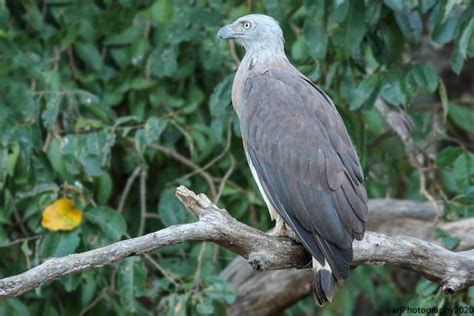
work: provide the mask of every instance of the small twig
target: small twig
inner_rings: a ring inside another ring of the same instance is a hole
[[[1,245],[0,244],[0,248],[6,248],[22,242],[41,238],[43,236],[39,235],[34,235],[36,236],[32,236],[23,238],[16,239],[5,244]]]
[[[29,234],[27,230],[24,225],[23,221],[18,213],[19,212],[15,209],[13,212],[14,217],[17,224],[20,229],[21,233],[26,237],[29,237]]]
[[[58,47],[56,45],[54,48],[53,66],[53,70],[57,70],[58,69],[61,56],[61,53]]]
[[[288,23],[290,27],[295,34],[296,35],[298,36],[302,34],[303,30],[294,23],[293,21],[289,20]]]
[[[176,288],[180,288],[181,286],[182,285],[178,284],[179,277],[169,272],[162,267],[148,254],[144,254],[144,256],[159,272],[173,284]]]
[[[237,54],[236,50],[236,46],[234,41],[231,40],[229,43],[230,53],[234,63],[235,67],[238,68],[240,64],[241,61]]]
[[[52,136],[51,132],[48,132],[47,135],[46,139],[42,148],[42,150],[45,154],[47,152],[49,145],[50,142],[52,138]]]
[[[157,220],[161,220],[160,216],[159,215],[159,214],[147,212],[145,215],[146,218],[149,218]]]
[[[115,294],[116,292],[116,279],[118,271],[118,267],[116,266],[115,266],[111,274],[110,281],[110,290],[112,294]]]
[[[159,144],[148,144],[149,147],[158,150],[164,154],[169,156],[178,161],[187,167],[193,170],[198,174],[205,179],[209,187],[211,197],[214,199],[216,197],[217,193],[213,178],[210,174],[205,171],[191,160],[182,155],[175,151],[167,148]]]
[[[119,204],[117,210],[118,213],[122,213],[126,200],[133,184],[135,180],[138,176],[140,174],[141,166],[137,167],[136,168],[128,179],[127,178],[126,184],[122,193],[120,197]]]
[[[231,143],[232,135],[231,125],[231,121],[230,119],[228,123],[226,144],[223,150],[216,156],[212,159],[205,165],[183,176],[182,178],[186,179],[199,172],[199,171],[203,171],[208,169],[208,168],[212,166],[223,157],[224,157],[227,152],[229,151]]]
[[[417,168],[418,170],[419,175],[420,187],[419,191],[433,206],[436,212],[436,216],[434,220],[434,224],[436,224],[442,216],[443,214],[442,210],[440,208],[438,203],[434,198],[428,191],[426,187],[426,177],[425,173],[421,168]]]
[[[145,168],[142,168],[140,175],[140,219],[138,231],[138,236],[139,236],[143,235],[145,230],[146,216],[147,211],[146,204],[146,184],[147,172]]]
[[[73,77],[76,81],[79,77],[79,74],[75,63],[72,48],[72,46],[69,46],[67,49],[67,51],[69,62],[70,67],[73,74]]]
[[[196,270],[194,276],[194,282],[193,280],[194,285],[194,289],[198,289],[200,284],[201,278],[200,273],[201,275],[202,261],[203,257],[207,243],[205,242],[204,241],[201,245],[201,246],[197,259],[197,265]]]
[[[195,150],[194,147],[194,142],[193,138],[186,129],[181,126],[175,119],[170,119],[169,122],[179,130],[184,137],[189,148],[190,153],[191,153],[192,156]]]
[[[78,316],[82,316],[86,315],[86,313],[96,306],[100,300],[102,300],[105,293],[110,289],[106,287],[100,293],[92,302],[83,309],[81,311]]]
[[[228,179],[232,173],[235,167],[235,160],[233,156],[234,155],[229,155],[231,161],[231,165],[222,179],[222,180],[219,186],[218,192],[214,200],[214,203],[217,204],[221,196],[224,189],[226,183]]]

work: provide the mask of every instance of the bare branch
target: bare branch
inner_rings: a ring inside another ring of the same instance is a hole
[[[135,180],[138,176],[140,174],[141,168],[140,166],[137,166],[129,178],[127,179],[126,184],[122,193],[120,197],[119,204],[117,210],[120,213],[122,213],[126,200],[133,184]]]
[[[389,107],[382,98],[378,98],[375,102],[375,106],[386,121],[399,137],[403,144],[408,158],[411,165],[418,170],[420,183],[420,193],[435,207],[437,214],[435,221],[437,221],[442,215],[442,210],[439,206],[438,203],[428,190],[426,184],[425,166],[429,163],[429,157],[421,150],[420,150],[415,142],[411,137],[412,123],[408,115],[400,109],[396,110],[390,109]]]
[[[222,271],[221,276],[231,283],[238,293],[236,300],[227,310],[227,315],[242,315],[250,313],[261,315],[273,315],[290,306],[302,299],[311,293],[312,271],[308,269],[292,269],[257,272],[250,267],[245,259],[241,257],[236,257],[233,262]],[[393,235],[402,235],[414,237],[436,243],[440,242],[436,237],[433,222],[436,216],[436,211],[430,203],[404,200],[388,199],[373,199],[369,201],[370,214],[367,228],[372,231]],[[474,217],[449,223],[440,223],[435,227],[441,229],[460,241],[455,249],[458,251],[474,249]]]
[[[211,196],[213,199],[217,194],[217,192],[212,176],[202,168],[189,159],[175,151],[167,148],[158,144],[149,144],[148,146],[157,150],[161,152],[166,155],[171,157],[185,166],[193,170],[205,180],[208,184]]]
[[[297,268],[305,267],[310,261],[309,255],[303,247],[286,238],[279,238],[264,233],[237,221],[224,210],[217,208],[204,194],[197,195],[182,186],[177,189],[177,196],[183,203],[199,220],[193,223],[173,226],[139,237],[118,242],[102,248],[58,258],[51,258],[40,265],[21,274],[0,280],[0,297],[16,296],[65,275],[110,264],[130,256],[143,254],[167,246],[190,240],[211,241],[223,246],[246,258],[252,267],[258,270]],[[434,244],[410,237],[395,237],[376,233],[368,232],[362,241],[354,243],[354,264],[375,263],[383,263],[408,268],[421,273],[431,279],[440,283],[447,292],[454,292],[474,284],[474,251],[454,253]]]
[[[145,230],[145,226],[147,210],[146,201],[146,188],[147,170],[143,167],[140,173],[140,218],[138,232],[138,236],[140,236],[144,234]]]
[[[406,153],[412,165],[419,166],[424,166],[425,158],[422,152],[421,152],[411,136],[412,124],[407,114],[400,109],[398,110],[392,109],[387,105],[383,99],[379,98],[375,102],[374,106],[375,106],[387,123],[392,129],[400,138],[405,148]]]

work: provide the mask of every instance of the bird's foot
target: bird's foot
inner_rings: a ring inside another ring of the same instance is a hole
[[[286,226],[284,222],[281,218],[277,218],[275,227],[271,233],[271,235],[275,236],[276,237],[288,237],[288,231]]]

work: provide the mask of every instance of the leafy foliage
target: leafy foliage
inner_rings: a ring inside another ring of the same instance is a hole
[[[332,96],[346,122],[364,166],[370,197],[420,198],[418,172],[403,156],[403,146],[373,106],[375,99],[382,98],[394,108],[405,109],[415,124],[414,139],[420,147],[439,145],[429,152],[434,162],[428,190],[445,203],[446,219],[451,220],[474,215],[474,155],[470,153],[474,121],[472,92],[449,83],[450,70],[440,66],[445,60],[429,59],[422,52],[442,46],[453,72],[462,75],[474,54],[474,4],[469,1],[438,0],[414,1],[391,0],[379,1],[338,0],[296,1],[239,1],[103,0],[99,1],[57,0],[31,1],[0,2],[0,277],[17,274],[49,257],[93,249],[121,239],[192,220],[173,195],[173,188],[180,183],[205,193],[231,211],[233,216],[264,230],[272,226],[242,153],[238,123],[229,102],[234,66],[229,45],[215,42],[216,31],[223,23],[250,12],[268,13],[279,20],[284,30],[288,55],[297,67]],[[110,267],[73,275],[16,299],[0,302],[0,315],[79,314],[82,310],[95,314],[221,314],[236,294],[218,274],[235,255],[209,244],[185,243],[164,249],[145,258],[129,258]],[[422,281],[410,292],[401,292],[387,268],[361,267],[355,270],[336,300],[324,313],[349,315],[358,310],[357,301],[366,300],[376,315],[387,305],[412,304],[438,305],[474,303],[472,290],[446,300],[432,285]],[[71,199],[86,219],[72,232],[51,232],[41,227],[41,211],[59,198]],[[311,313],[315,305],[309,298],[286,312],[290,314]],[[456,246],[456,240],[440,230],[437,234],[448,247]],[[465,94],[467,98],[453,100],[448,96]],[[444,128],[432,127],[441,118]]]

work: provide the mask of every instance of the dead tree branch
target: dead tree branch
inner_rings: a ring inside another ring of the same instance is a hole
[[[220,274],[231,283],[238,293],[236,301],[227,309],[228,315],[243,315],[251,312],[260,315],[272,315],[276,314],[310,294],[311,290],[312,271],[308,269],[292,269],[257,272],[250,267],[245,259],[238,257]],[[367,228],[372,231],[392,235],[404,235],[436,243],[440,243],[435,234],[435,228],[439,228],[460,241],[455,250],[460,251],[474,249],[474,218],[467,219],[446,223],[439,223],[435,226],[433,222],[437,214],[431,203],[392,199],[370,199],[369,204],[370,213]]]
[[[217,208],[204,194],[197,195],[182,186],[177,189],[177,196],[189,210],[198,218],[197,222],[169,227],[162,230],[139,237],[118,242],[102,248],[58,258],[50,258],[40,265],[21,274],[0,280],[0,297],[17,296],[27,291],[41,286],[48,282],[72,273],[111,264],[130,256],[143,254],[167,246],[190,240],[211,241],[223,246],[248,259],[249,264],[256,270],[299,268],[306,266],[310,260],[309,255],[302,246],[288,239],[271,236],[237,221],[224,210]],[[454,292],[474,284],[474,252],[452,252],[434,244],[410,237],[395,237],[376,233],[368,232],[362,241],[354,243],[354,265],[368,263],[382,263],[409,268],[439,282],[447,292]]]

